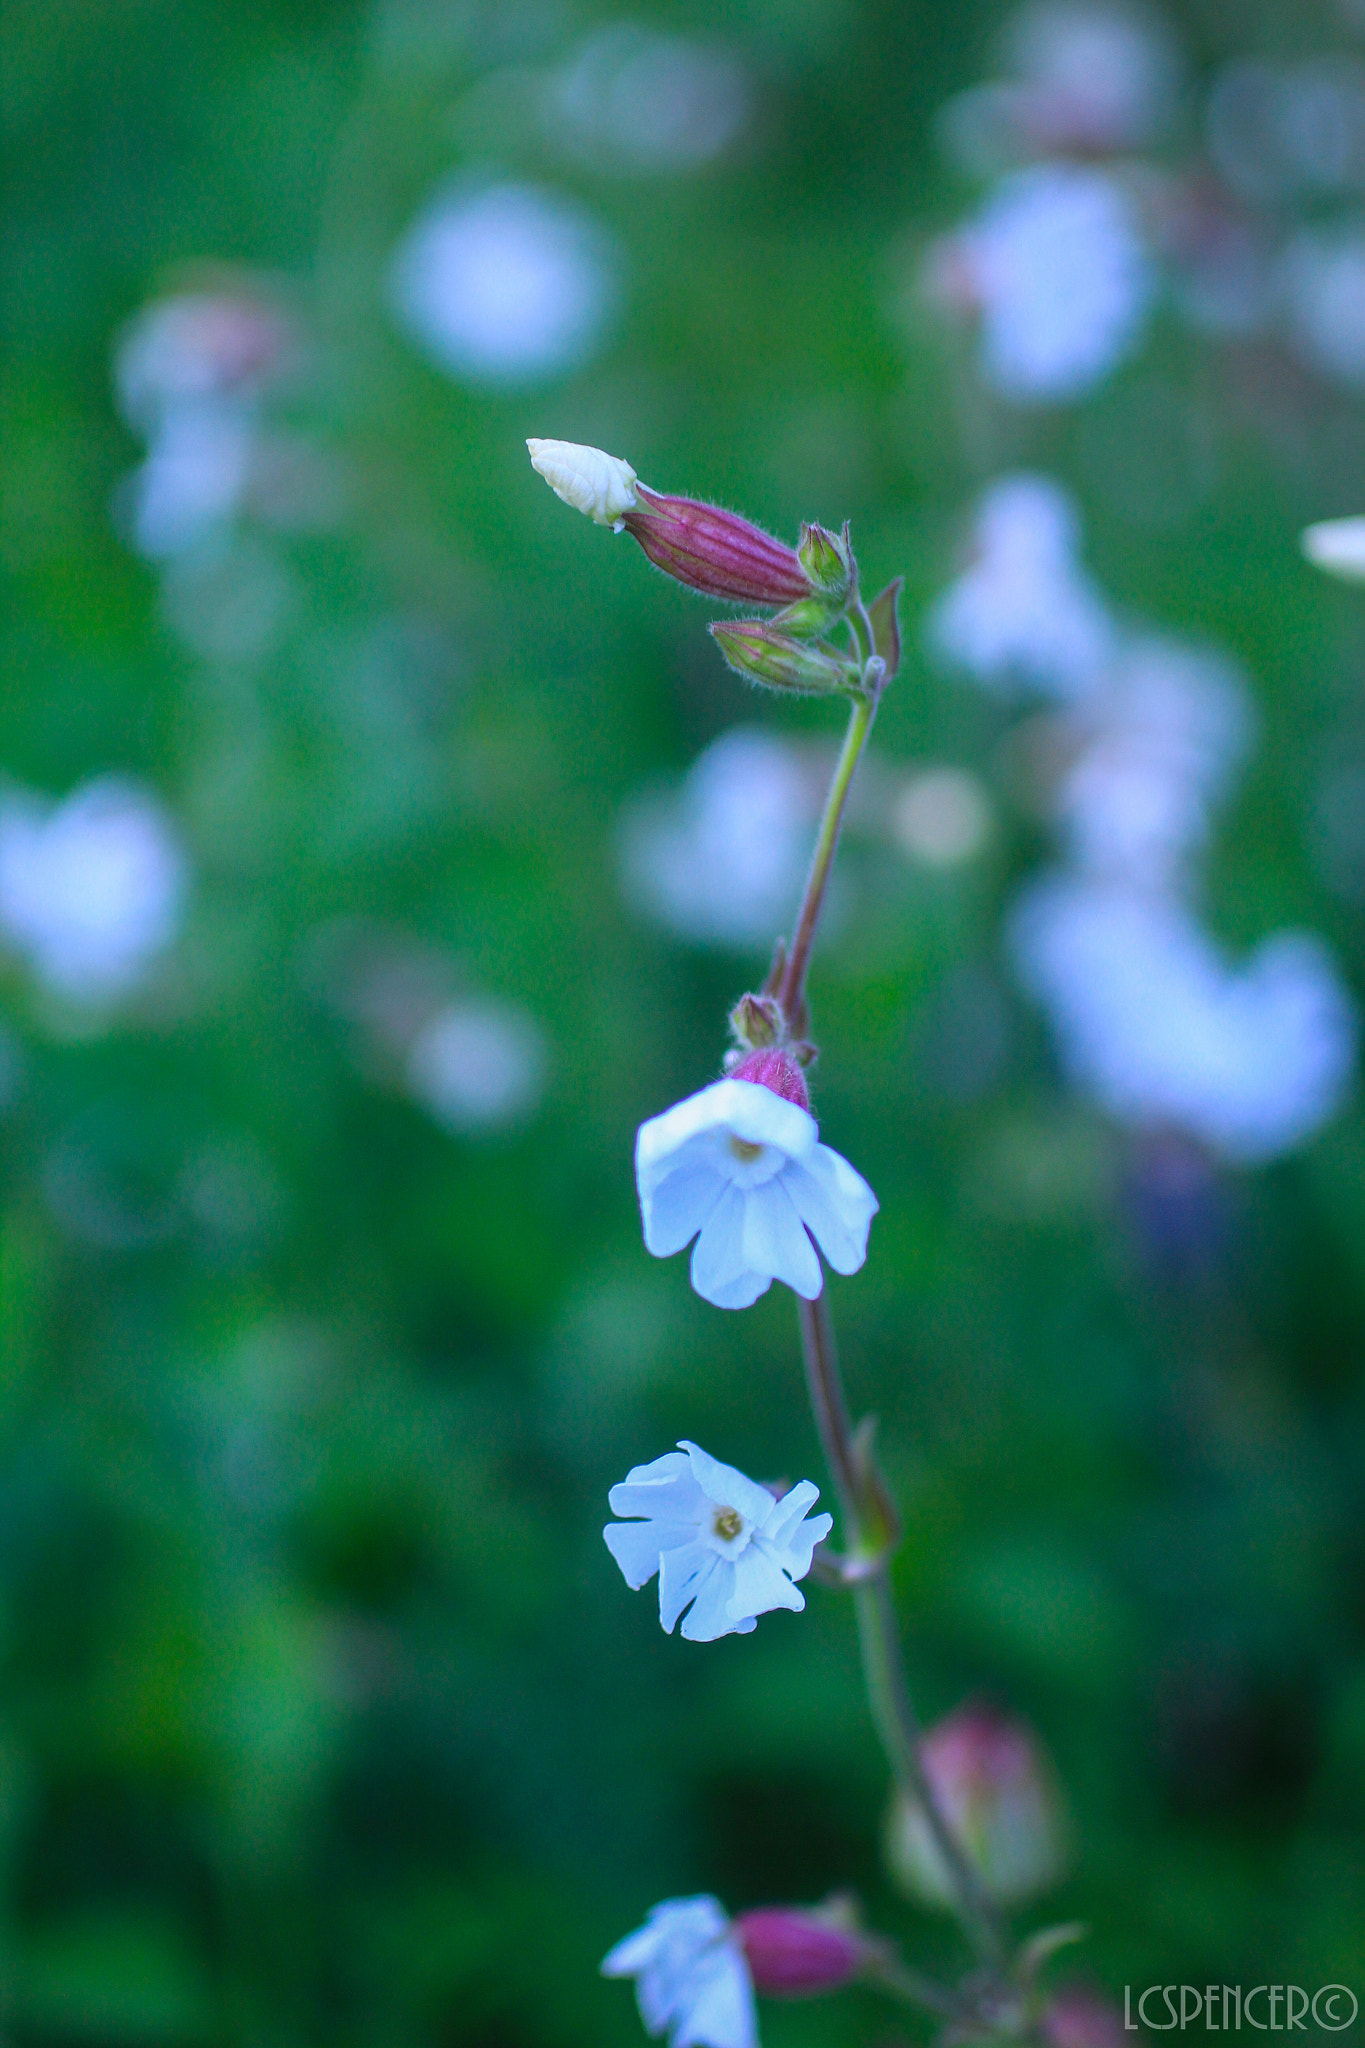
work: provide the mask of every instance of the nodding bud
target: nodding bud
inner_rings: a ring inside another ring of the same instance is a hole
[[[857,667],[830,649],[791,637],[767,621],[715,622],[709,628],[727,663],[746,679],[776,689],[813,694],[833,694],[858,687],[861,679]]]
[[[528,438],[526,444],[533,466],[563,502],[593,518],[594,522],[621,531],[623,516],[637,506],[636,472],[622,459],[592,447],[555,440]]]
[[[879,1945],[819,1913],[792,1908],[760,1909],[740,1915],[733,1924],[744,1951],[756,1991],[769,1996],[807,1996],[835,1990],[859,1978],[872,1958],[881,1953]]]
[[[1066,1823],[1061,1797],[1052,1769],[1031,1731],[1023,1724],[979,1704],[958,1710],[923,1737],[920,1757],[946,1823],[957,1837],[991,1898],[1003,1905],[1018,1903],[1047,1888],[1061,1876],[1066,1860]],[[894,1875],[908,1893],[931,1906],[951,1905],[955,1890],[921,1806],[901,1796],[893,1805],[888,1830],[888,1857]]]
[[[797,554],[816,591],[842,605],[850,587],[852,572],[852,559],[847,526],[841,537],[816,524],[803,524]]]
[[[780,607],[809,597],[812,587],[796,551],[738,515],[688,498],[665,496],[639,486],[636,507],[625,515],[623,523],[655,565],[677,580],[713,597]]]
[[[779,1005],[773,996],[745,993],[730,1012],[730,1028],[743,1052],[774,1047],[780,1043],[785,1034],[785,1022]]]
[[[792,1053],[784,1049],[773,1047],[752,1050],[730,1069],[728,1078],[754,1083],[765,1087],[807,1112],[810,1107],[808,1090],[801,1067]]]

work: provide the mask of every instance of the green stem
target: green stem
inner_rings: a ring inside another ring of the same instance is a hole
[[[953,1888],[956,1911],[983,1961],[996,1970],[1004,1964],[1008,1950],[999,1919],[937,1798],[921,1760],[921,1732],[906,1682],[889,1576],[889,1557],[883,1553],[873,1574],[853,1589],[866,1685],[873,1719],[900,1792],[922,1811]],[[813,1411],[839,1499],[845,1527],[845,1549],[856,1552],[863,1541],[862,1484],[825,1293],[812,1302],[799,1301],[803,1356]]]
[[[794,1026],[802,1011],[806,973],[841,828],[843,814],[852,779],[875,716],[879,692],[874,690],[855,697],[845,738],[828,793],[797,923],[777,994],[785,1016]]]

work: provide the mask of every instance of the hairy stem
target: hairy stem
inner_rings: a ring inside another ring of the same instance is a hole
[[[889,1554],[883,1553],[870,1577],[853,1589],[863,1664],[872,1715],[900,1792],[922,1810],[953,1887],[956,1911],[983,1961],[998,1969],[1008,1952],[998,1917],[943,1811],[924,1769],[920,1753],[921,1733],[906,1683],[889,1575]],[[862,1486],[826,1297],[823,1293],[813,1302],[799,1301],[803,1356],[812,1406],[840,1502],[845,1528],[845,1548],[856,1552],[864,1540],[861,1505]]]

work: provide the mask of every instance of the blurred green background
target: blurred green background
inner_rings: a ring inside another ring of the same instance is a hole
[[[838,710],[746,696],[705,637],[710,609],[554,501],[525,462],[527,433],[606,445],[655,486],[718,498],[792,538],[801,519],[850,520],[869,590],[904,572],[906,663],[880,718],[838,910],[812,979],[821,1126],[882,1199],[865,1272],[830,1284],[854,1405],[875,1410],[908,1527],[896,1579],[915,1693],[930,1720],[981,1692],[1028,1716],[1055,1755],[1075,1817],[1075,1873],[1037,1912],[1093,1929],[1076,1969],[1097,1984],[1365,1981],[1365,1125],[1356,1101],[1285,1158],[1142,1193],[1140,1148],[1072,1093],[1003,960],[1001,912],[1047,838],[1012,796],[1011,712],[929,661],[919,622],[957,567],[966,509],[996,472],[1044,468],[1079,494],[1089,560],[1115,606],[1226,648],[1248,671],[1262,731],[1207,859],[1206,918],[1236,952],[1287,923],[1317,930],[1362,989],[1365,612],[1298,557],[1299,526],[1365,504],[1360,387],[1311,372],[1264,334],[1209,337],[1162,301],[1139,348],[1073,404],[1011,407],[985,391],[966,339],[907,286],[926,243],[980,201],[935,140],[935,110],[995,69],[1002,7],[791,0],[620,16],[586,3],[13,1],[4,14],[3,776],[49,802],[110,773],[155,793],[184,866],[173,937],[111,996],[55,990],[18,942],[0,956],[0,1659],[0,1973],[13,2043],[624,2045],[644,2038],[627,1988],[598,1981],[598,1958],[661,1897],[714,1890],[731,1909],[848,1887],[929,1967],[958,1957],[951,1929],[896,1897],[879,1859],[885,1775],[861,1699],[850,1614],[831,1592],[708,1650],[663,1636],[601,1545],[607,1486],[684,1435],[754,1474],[822,1477],[783,1289],[740,1316],[713,1311],[641,1247],[630,1165],[635,1126],[718,1072],[727,1007],[767,966],[761,938],[701,944],[649,916],[621,875],[633,817],[733,724],[788,736],[817,771]],[[520,193],[566,226],[571,301],[559,352],[467,335],[443,363],[404,316],[394,250],[441,191]],[[140,402],[127,323],[187,291],[236,305],[262,352],[203,428],[232,442],[200,526],[168,469],[169,531],[150,534],[145,461],[194,349]],[[1199,155],[1202,94],[1230,58],[1356,57],[1362,17],[1315,0],[1206,0],[1166,17],[1185,68],[1153,166]],[[878,820],[923,761],[964,770],[986,823],[958,857],[923,859]],[[914,2027],[859,1996],[763,2011],[768,2046],[911,2038]],[[697,101],[621,100],[600,81],[653,34]],[[414,1034],[453,1013],[492,1075],[421,1086]],[[1277,224],[1356,202],[1269,196]]]

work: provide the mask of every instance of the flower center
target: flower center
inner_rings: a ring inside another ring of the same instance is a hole
[[[731,1134],[728,1141],[733,1155],[740,1163],[750,1164],[759,1158],[763,1148],[760,1144],[749,1142]]]
[[[743,1527],[743,1518],[739,1511],[730,1506],[720,1506],[715,1511],[712,1524],[715,1535],[727,1542],[732,1541],[741,1534]]]

